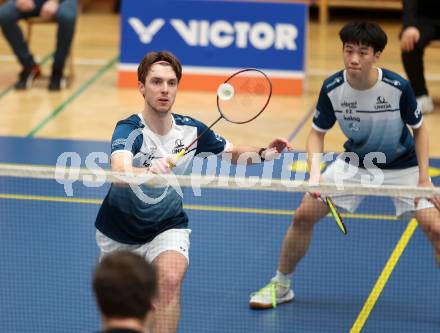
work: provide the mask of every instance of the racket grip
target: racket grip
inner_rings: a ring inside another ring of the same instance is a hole
[[[175,155],[176,161],[181,158],[181,157],[185,155],[186,151],[186,149],[182,149],[180,152]],[[173,162],[168,162],[169,167],[172,168],[176,167],[176,164],[172,163]]]
[[[176,155],[177,159],[178,159],[185,155],[186,151],[186,149],[183,149]]]

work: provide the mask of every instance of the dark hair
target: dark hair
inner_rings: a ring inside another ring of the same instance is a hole
[[[144,319],[146,315],[153,307],[153,300],[156,295],[157,289],[157,280],[155,268],[138,255],[128,251],[115,251],[103,257],[102,261],[98,264],[93,277],[93,289],[95,293],[99,309],[104,316],[111,318],[133,318]]]
[[[344,46],[347,43],[352,43],[358,45],[372,46],[374,53],[383,51],[387,43],[387,35],[378,24],[374,22],[358,21],[353,21],[348,23],[340,30],[339,35]]]
[[[138,81],[145,83],[145,80],[152,65],[159,62],[163,62],[167,63],[171,66],[175,73],[178,81],[180,81],[182,74],[182,67],[180,62],[175,55],[168,51],[160,51],[156,52],[151,52],[145,55],[138,67]]]

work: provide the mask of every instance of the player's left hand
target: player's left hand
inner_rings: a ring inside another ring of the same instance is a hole
[[[427,200],[431,202],[439,212],[440,210],[440,197],[434,197],[430,198],[427,198]],[[421,187],[433,188],[434,186],[429,178],[425,180],[419,181],[419,182],[418,186]],[[416,198],[415,201],[416,206],[421,198]]]
[[[57,1],[49,0],[44,3],[40,11],[40,16],[45,19],[50,19],[54,18],[59,8],[59,4]]]
[[[276,138],[267,146],[264,152],[264,158],[266,161],[270,161],[275,159],[279,157],[280,153],[284,151],[286,149],[291,152],[292,148],[287,140],[280,138]]]
[[[279,153],[280,153],[285,149],[290,150],[288,151],[292,150],[292,148],[288,141],[282,138],[275,138],[267,147],[267,149],[274,149]]]

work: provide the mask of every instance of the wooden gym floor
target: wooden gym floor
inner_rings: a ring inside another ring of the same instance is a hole
[[[47,81],[41,80],[30,90],[18,92],[11,88],[20,69],[11,51],[1,35],[0,39],[0,136],[26,136],[83,140],[100,140],[109,141],[117,121],[141,109],[142,100],[137,90],[117,89],[117,58],[119,51],[119,15],[107,13],[86,13],[79,16],[74,43],[74,55],[76,78],[70,87],[60,92],[48,92],[46,88]],[[265,145],[273,136],[289,137],[308,113],[316,100],[322,81],[325,77],[342,68],[341,49],[338,32],[345,21],[335,19],[326,26],[321,27],[315,19],[310,22],[308,44],[306,93],[301,97],[281,96],[273,97],[268,109],[259,119],[245,126],[233,125],[224,122],[216,125],[216,131],[236,144]],[[440,157],[440,48],[430,47],[426,53],[426,68],[430,93],[437,98],[436,112],[425,117],[428,126],[431,140],[430,155]],[[193,116],[207,123],[217,118],[214,93],[179,92],[174,108],[174,112]],[[379,21],[389,36],[389,43],[378,65],[403,74],[398,43],[400,20],[393,19],[386,21]],[[31,48],[38,59],[42,60],[53,51],[55,39],[55,25],[41,25],[35,27]],[[341,151],[344,140],[338,127],[336,126],[327,136],[325,151]],[[298,150],[304,150],[306,137],[310,127],[310,118],[294,138],[293,145]],[[50,72],[51,58],[44,63],[43,70],[47,76]]]

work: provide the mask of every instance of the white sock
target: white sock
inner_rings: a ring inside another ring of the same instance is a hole
[[[276,275],[273,279],[280,283],[282,285],[286,286],[290,286],[291,279],[292,275],[292,273],[285,274],[277,270]]]

